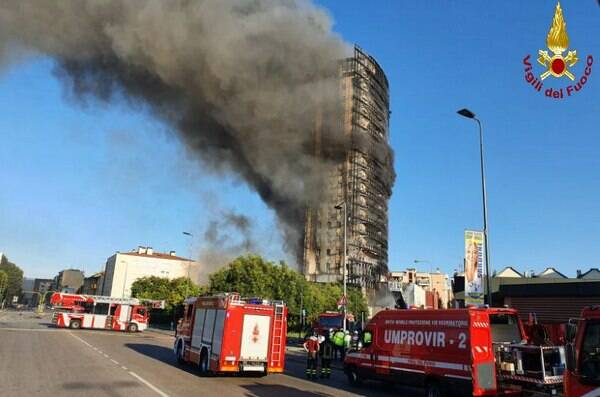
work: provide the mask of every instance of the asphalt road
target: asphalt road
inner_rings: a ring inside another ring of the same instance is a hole
[[[191,396],[297,397],[356,396],[390,397],[395,396],[417,397],[421,394],[413,391],[387,387],[376,383],[370,383],[360,388],[349,388],[345,377],[341,371],[335,369],[331,379],[313,381],[304,379],[304,364],[301,356],[287,354],[285,374],[268,376],[263,378],[249,378],[233,376],[204,378],[199,376],[195,368],[188,366],[178,366],[172,352],[173,336],[152,332],[133,334],[103,331],[57,329],[50,326],[48,314],[39,320],[31,313],[0,312],[0,396],[75,396],[82,397],[111,396],[160,396],[164,397]]]

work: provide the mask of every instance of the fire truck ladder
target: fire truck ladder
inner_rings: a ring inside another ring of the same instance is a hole
[[[282,359],[282,352],[285,347],[283,344],[284,311],[284,304],[279,302],[275,304],[274,320],[273,329],[273,345],[271,357],[271,366],[280,366]]]

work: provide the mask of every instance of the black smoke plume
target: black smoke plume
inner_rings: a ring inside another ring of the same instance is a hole
[[[342,132],[340,111],[339,60],[349,55],[348,46],[331,31],[331,21],[327,14],[307,0],[76,0],[70,1],[0,0],[0,65],[23,59],[22,53],[50,57],[56,62],[56,72],[72,95],[81,100],[120,101],[124,98],[135,108],[141,106],[173,129],[208,170],[240,176],[275,211],[289,249],[292,253],[299,254],[306,205],[318,202],[322,191],[324,170],[344,153],[347,144]],[[323,150],[317,156],[314,149],[315,127],[319,123]]]

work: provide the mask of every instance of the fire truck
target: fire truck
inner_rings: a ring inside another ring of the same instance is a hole
[[[77,329],[83,328],[96,329],[104,329],[133,332],[142,331],[147,328],[149,319],[147,308],[136,298],[117,298],[102,296],[61,293],[53,293],[50,301],[54,310],[52,322],[58,327]]]
[[[325,335],[331,329],[337,330],[343,328],[343,322],[344,314],[336,311],[326,311],[326,312],[319,314],[317,320],[313,322],[312,329],[317,331],[321,335]],[[347,324],[347,329],[354,330],[355,324],[354,316],[351,314],[346,314]]]
[[[600,306],[585,308],[582,312],[580,318],[571,320],[568,326],[567,338],[569,341],[566,346],[567,366],[564,383],[565,393],[566,397],[600,397]]]
[[[565,366],[565,348],[561,346],[539,346],[527,344],[523,327],[514,309],[500,308],[479,308],[472,307],[464,309],[432,310],[387,310],[377,313],[367,325],[363,334],[363,348],[346,354],[344,369],[351,384],[358,384],[365,378],[425,387],[429,397],[439,397],[450,391],[459,396],[502,396],[532,394],[541,395],[562,395],[563,374]]]
[[[183,318],[178,322],[174,346],[174,351],[178,362],[196,364],[203,375],[210,373],[245,373],[262,376],[272,373],[282,373],[284,368],[287,322],[287,309],[283,303],[278,301],[272,302],[260,299],[242,299],[236,292],[214,296],[191,298],[185,300]]]

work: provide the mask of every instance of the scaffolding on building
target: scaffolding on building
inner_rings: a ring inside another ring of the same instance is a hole
[[[373,58],[356,46],[353,56],[342,61],[340,66],[341,84],[344,100],[344,114],[343,127],[349,143],[345,157],[331,172],[324,202],[319,208],[309,208],[307,212],[304,256],[306,277],[310,280],[327,282],[339,280],[342,274],[343,246],[343,215],[333,207],[341,201],[347,204],[347,280],[349,284],[371,289],[387,274],[388,246],[388,204],[394,177],[391,150],[389,146],[389,88],[387,79],[382,69]]]

